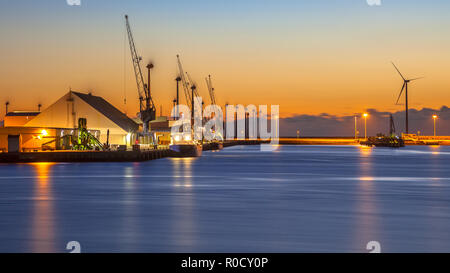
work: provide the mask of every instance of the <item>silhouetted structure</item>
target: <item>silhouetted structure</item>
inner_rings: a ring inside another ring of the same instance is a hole
[[[411,79],[406,79],[401,73],[394,63],[392,63],[395,68],[402,78],[404,82],[400,93],[396,103],[397,105],[399,101],[404,90],[405,90],[405,124],[406,132],[404,133],[408,134],[409,132],[409,123],[408,110],[409,112],[408,105],[408,84],[412,81],[413,81],[424,78],[422,77]]]
[[[390,136],[393,136],[394,135],[396,130],[394,120],[392,114],[390,114]]]

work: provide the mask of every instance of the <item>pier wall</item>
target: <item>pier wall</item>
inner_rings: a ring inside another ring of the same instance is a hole
[[[38,162],[128,162],[132,161],[135,162],[152,160],[171,156],[171,151],[167,149],[165,150],[135,151],[64,151],[42,152],[20,153],[0,153],[0,163],[15,163]]]

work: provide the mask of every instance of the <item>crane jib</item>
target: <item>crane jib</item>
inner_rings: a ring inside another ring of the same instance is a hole
[[[134,72],[136,80],[139,98],[140,104],[140,108],[141,118],[144,124],[149,122],[150,120],[155,119],[156,111],[155,105],[150,93],[148,86],[145,83],[140,64],[142,58],[138,55],[135,44],[129,21],[127,15],[125,16],[126,22],[126,27],[130,49],[132,60]]]

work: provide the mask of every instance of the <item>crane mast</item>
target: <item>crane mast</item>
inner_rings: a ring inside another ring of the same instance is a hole
[[[143,75],[140,63],[142,61],[142,57],[139,56],[137,52],[133,36],[129,22],[128,15],[125,14],[126,26],[131,54],[134,71],[137,85],[138,92],[140,105],[140,111],[139,115],[143,123],[143,129],[144,133],[148,133],[149,123],[150,121],[156,119],[156,108],[152,98],[150,94],[150,82],[145,84]]]
[[[189,83],[184,72],[179,55],[177,55],[177,61],[179,73],[179,77],[181,78],[181,84],[185,93],[186,101],[189,105],[191,101],[192,100],[190,90]]]
[[[211,76],[209,74],[207,78],[205,78],[210,97],[211,101],[211,103],[214,113],[211,114],[207,119],[217,121],[218,116],[218,120],[223,122],[223,115],[221,111],[221,107],[216,105],[215,89],[213,86]],[[218,127],[215,127],[214,134],[216,139],[223,141],[223,135],[219,133],[221,132],[216,132],[217,128]]]
[[[184,72],[182,64],[179,55],[177,55],[177,59],[179,74],[180,79],[181,77],[181,84],[183,88],[185,95],[187,104],[189,104],[192,112],[192,102],[195,97],[199,97],[199,96],[196,85],[194,83],[187,72]]]
[[[206,82],[210,97],[211,101],[211,104],[215,113],[214,115],[216,115],[220,107],[216,105],[215,89],[213,86],[212,82],[211,75],[207,75],[209,76],[206,78],[205,77]],[[210,117],[213,118],[213,116]]]
[[[215,92],[214,88],[212,84],[211,75],[207,75],[209,76],[205,79],[206,81],[207,86],[211,100],[211,105],[216,105]]]
[[[186,74],[186,75],[188,79],[191,84],[191,90],[193,86],[195,91],[194,92],[195,97],[199,97],[198,90],[197,92],[197,87],[196,85],[188,73],[187,71]]]

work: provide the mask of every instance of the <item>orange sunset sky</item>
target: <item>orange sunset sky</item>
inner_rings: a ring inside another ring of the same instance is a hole
[[[365,0],[269,1],[157,1],[83,0],[80,7],[68,6],[64,1],[3,1],[0,13],[0,101],[0,117],[4,116],[4,102],[10,101],[10,110],[36,110],[38,102],[47,107],[71,88],[103,97],[133,117],[138,110],[138,99],[126,34],[123,15],[129,14],[137,48],[145,63],[150,60],[154,63],[152,92],[157,106],[163,105],[163,114],[167,115],[175,96],[176,54],[180,54],[186,71],[196,80],[207,103],[209,99],[204,79],[208,74],[212,75],[219,104],[280,104],[281,115],[332,113],[336,115],[347,115],[373,108],[383,111],[399,111],[404,107],[394,105],[403,81],[389,62],[394,61],[407,77],[427,77],[410,85],[410,106],[419,109],[426,107],[437,108],[450,103],[450,51],[449,20],[450,4],[446,1],[384,1],[380,7],[370,7]]]

